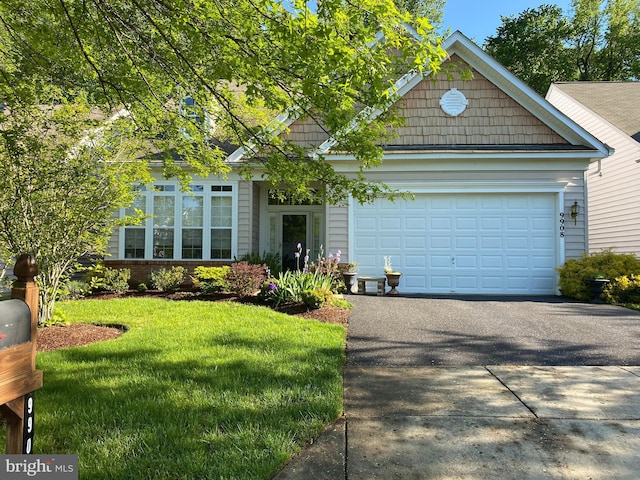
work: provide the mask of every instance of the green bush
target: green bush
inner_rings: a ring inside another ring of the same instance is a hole
[[[265,265],[269,270],[268,275],[275,277],[277,277],[281,271],[281,259],[279,254],[266,252],[261,255],[257,253],[254,252],[243,255],[239,260],[241,262],[246,262],[251,265]]]
[[[613,279],[611,283],[606,287],[602,295],[602,299],[608,303],[629,304],[640,304],[640,275],[632,275],[627,276],[627,275]]]
[[[640,274],[640,260],[631,254],[617,254],[610,250],[606,250],[601,252],[589,254],[584,253],[580,259],[570,259],[566,261],[565,265],[559,268],[559,288],[563,295],[582,301],[588,301],[592,299],[593,295],[589,286],[588,280],[597,276],[613,279],[627,275]]]
[[[202,266],[198,266],[194,271],[192,278],[195,287],[206,293],[214,293],[224,291],[229,291],[229,283],[226,278],[230,270],[229,266],[210,267]]]
[[[261,286],[267,278],[267,269],[266,265],[252,265],[244,261],[232,264],[226,277],[230,291],[236,293],[241,296],[246,296],[251,295],[260,290]]]
[[[91,291],[89,284],[83,281],[73,280],[69,280],[64,286],[59,293],[58,300],[75,300],[80,299],[88,295]]]
[[[332,294],[330,290],[323,288],[316,288],[311,290],[306,290],[302,292],[301,297],[302,302],[308,307],[313,309],[317,309],[323,306],[331,300]]]
[[[317,290],[321,292],[332,292],[333,279],[331,275],[318,272],[313,272],[287,271],[279,275],[277,279],[272,278],[263,283],[260,294],[263,299],[276,305],[287,302],[297,302],[304,303],[303,292],[307,292]]]
[[[169,269],[161,268],[152,272],[150,276],[152,286],[158,290],[166,292],[175,292],[185,280],[186,269],[181,266],[174,266]]]
[[[105,291],[118,294],[126,292],[129,288],[129,281],[131,274],[130,269],[114,269],[106,267],[102,263],[98,263],[88,268],[84,279],[92,291]]]

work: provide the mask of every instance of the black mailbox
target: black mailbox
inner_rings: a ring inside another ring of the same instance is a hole
[[[31,313],[27,304],[21,300],[15,299],[0,302],[0,351],[11,346],[20,344],[31,341]]]

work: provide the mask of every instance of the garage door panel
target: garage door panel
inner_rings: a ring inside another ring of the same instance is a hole
[[[489,249],[493,249],[502,250],[504,247],[504,242],[502,237],[488,236],[482,236],[480,239],[480,248],[484,250]]]
[[[478,240],[476,236],[456,236],[455,239],[455,243],[456,249],[477,249]]]
[[[503,257],[500,255],[481,255],[481,266],[483,270],[490,269],[497,269],[502,270],[504,267]]]
[[[450,268],[452,261],[450,255],[442,256],[444,255],[429,255],[429,266],[432,268]]]
[[[457,232],[472,231],[477,231],[478,227],[477,223],[478,219],[473,217],[460,217],[455,220],[455,227]]]
[[[447,249],[447,251],[451,251],[452,247],[452,241],[451,237],[435,236],[431,236],[429,239],[429,249]]]
[[[507,218],[506,225],[509,232],[530,232],[531,230],[529,224],[529,218]]]
[[[385,252],[389,249],[393,249],[398,248],[399,244],[399,240],[397,236],[395,235],[391,236],[385,235],[384,236],[380,236],[380,246]],[[390,251],[389,254],[391,254]]]
[[[424,270],[427,266],[427,257],[424,255],[405,255],[405,265],[407,265],[406,270],[416,268]]]
[[[415,231],[419,231],[423,232],[426,228],[426,219],[424,216],[422,217],[409,216],[404,218],[403,225],[404,231],[410,232]]]
[[[429,230],[432,232],[443,231],[450,232],[452,228],[452,219],[448,217],[440,217],[434,216],[429,219]]]
[[[451,292],[452,288],[452,277],[448,275],[444,276],[440,275],[432,275],[428,277],[431,280],[430,289],[437,293],[446,292],[444,291]]]
[[[403,275],[404,283],[406,288],[416,291],[421,291],[423,292],[427,290],[427,284],[426,282],[427,278],[425,274],[417,275]]]
[[[504,228],[503,225],[503,218],[501,217],[487,216],[489,217],[484,217],[480,218],[480,224],[481,232],[496,231],[502,232]]]
[[[404,245],[406,249],[415,249],[424,250],[426,247],[426,242],[427,240],[425,236],[417,236],[407,235],[403,237]]]
[[[530,237],[522,236],[510,236],[506,238],[505,246],[507,250],[516,251],[518,250],[529,251],[530,247]]]
[[[556,288],[556,264],[558,243],[556,215],[557,195],[553,194],[483,194],[416,194],[416,201],[399,201],[395,203],[380,199],[371,205],[354,205],[355,222],[354,243],[360,274],[365,275],[381,275],[384,256],[391,256],[394,269],[402,271],[399,290],[406,292],[456,293],[553,294]]]
[[[472,255],[462,255],[458,254],[455,258],[455,264],[458,269],[471,268],[475,270],[478,268],[478,258],[476,255],[470,256]]]
[[[380,218],[380,230],[384,232],[385,231],[392,231],[397,234],[401,230],[402,222],[400,218]]]
[[[378,237],[373,235],[361,235],[356,237],[355,244],[356,251],[361,251],[364,249],[378,249]]]

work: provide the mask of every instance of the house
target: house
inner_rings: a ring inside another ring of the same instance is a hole
[[[473,80],[465,81],[440,75],[434,81],[415,72],[398,80],[398,104],[407,122],[397,129],[397,143],[385,145],[383,165],[366,173],[369,178],[412,193],[415,199],[390,201],[381,197],[371,204],[326,205],[318,204],[299,205],[274,197],[259,178],[248,182],[231,173],[227,178],[193,178],[193,195],[182,194],[175,182],[158,180],[155,190],[146,192],[137,207],[155,216],[142,226],[122,228],[112,240],[110,266],[130,268],[138,278],[163,265],[182,264],[191,268],[198,265],[224,263],[249,252],[274,252],[282,255],[284,264],[290,261],[298,243],[311,250],[312,259],[323,245],[325,253],[341,251],[343,261],[357,261],[360,275],[382,275],[385,256],[390,256],[393,268],[403,273],[398,290],[404,293],[471,294],[557,294],[557,269],[567,258],[578,257],[587,248],[586,221],[582,210],[573,220],[569,215],[575,202],[583,209],[586,201],[585,174],[590,164],[609,155],[608,148],[511,74],[458,31],[443,43],[451,62],[463,63],[473,72]],[[336,142],[309,120],[292,117],[285,121],[291,139],[327,153],[326,158],[342,173],[356,172],[356,164],[350,156],[334,149]],[[230,154],[229,162],[241,162],[249,150],[241,148]]]
[[[588,220],[588,252],[597,252],[611,247],[618,253],[631,253],[640,258],[640,82],[563,82],[552,84],[546,96],[549,102],[600,140],[614,148],[615,152],[612,156],[592,164],[587,172],[588,200],[586,212]]]

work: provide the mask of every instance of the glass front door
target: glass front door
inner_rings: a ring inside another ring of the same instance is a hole
[[[283,271],[302,269],[304,265],[304,258],[308,243],[307,235],[308,231],[308,214],[282,214],[282,258]],[[300,258],[296,258],[297,252],[300,252]],[[297,248],[300,243],[301,251]]]

